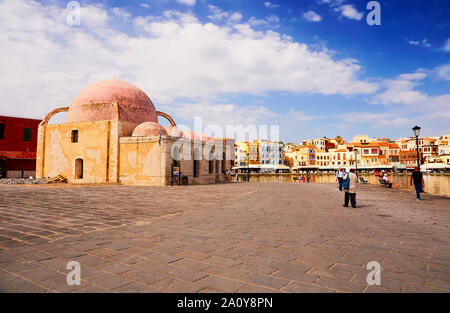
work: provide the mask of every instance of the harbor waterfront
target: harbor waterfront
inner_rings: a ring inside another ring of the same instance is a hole
[[[294,178],[307,175],[300,173],[252,173],[249,175],[245,173],[232,174],[232,180],[241,182],[243,181],[247,181],[249,176],[251,182],[274,183],[272,182],[289,183],[295,183]],[[424,191],[428,193],[450,197],[450,173],[423,173],[425,184]],[[410,174],[406,173],[393,173],[389,175],[390,182],[392,182],[394,188],[407,189],[413,190],[414,186],[410,186]],[[311,173],[310,183],[336,183],[336,173]],[[362,177],[369,182],[369,184],[379,185],[379,176],[372,173],[358,173],[358,177]]]

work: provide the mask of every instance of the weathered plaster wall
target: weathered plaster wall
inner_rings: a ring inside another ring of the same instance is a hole
[[[111,163],[108,150],[109,143],[108,143],[111,130],[111,121],[98,121],[94,122],[70,123],[65,124],[47,125],[41,127],[39,131],[39,136],[41,141],[38,147],[38,160],[37,177],[50,177],[62,175],[68,178],[69,182],[82,183],[96,183],[107,182],[107,165]],[[83,159],[83,179],[75,179],[75,160],[79,158]],[[74,129],[78,130],[78,142],[74,143],[71,140],[71,134]]]
[[[120,163],[119,167],[120,169],[119,182],[125,184],[149,185],[164,186],[170,184],[170,162],[165,162],[165,158],[170,158],[170,154],[166,151],[166,139],[162,140],[161,145],[158,142],[158,137],[122,137],[120,140]],[[166,167],[168,163],[169,168]]]

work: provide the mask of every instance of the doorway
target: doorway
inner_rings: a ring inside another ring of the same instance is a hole
[[[83,159],[79,158],[75,160],[75,179],[83,179]]]

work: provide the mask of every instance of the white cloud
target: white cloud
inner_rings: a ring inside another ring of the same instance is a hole
[[[250,105],[240,106],[232,103],[218,104],[205,100],[205,101],[194,103],[178,103],[164,106],[164,108],[174,113],[172,115],[180,119],[187,120],[192,120],[197,117],[203,117],[207,116],[207,119],[203,118],[203,123],[206,124],[223,126],[240,124],[245,125],[258,125],[262,123],[268,123],[268,120],[277,117],[277,114],[260,105]]]
[[[427,99],[427,95],[413,89],[418,85],[418,82],[426,77],[426,74],[422,73],[410,73],[399,75],[396,79],[390,80],[385,80],[383,84],[386,90],[382,93],[379,94],[374,97],[374,103],[381,103],[386,105],[391,103],[404,104],[417,104],[422,102]]]
[[[340,128],[348,128],[347,126],[355,127],[359,124],[363,125],[367,128],[382,128],[385,130],[399,127],[404,128],[419,124],[424,129],[426,129],[428,134],[436,134],[448,132],[448,121],[450,118],[450,94],[445,94],[438,96],[431,96],[416,90],[415,89],[421,81],[429,76],[423,72],[417,72],[398,75],[395,79],[389,80],[385,80],[382,84],[384,92],[378,94],[373,97],[373,104],[381,103],[390,105],[390,109],[383,109],[383,112],[353,112],[341,114],[334,116],[344,122],[338,124]],[[435,74],[436,69],[425,72]]]
[[[363,12],[359,12],[355,7],[353,4],[343,4],[347,0],[315,0],[320,4],[326,4],[336,12],[340,12],[340,17],[344,17],[348,19],[360,21],[363,17],[364,16]]]
[[[183,4],[189,6],[194,6],[196,4],[196,0],[176,0],[178,3]]]
[[[140,6],[145,8],[149,8],[151,6],[147,3],[140,3]]]
[[[438,78],[441,79],[450,81],[450,64],[445,64],[447,65],[440,66],[435,68],[435,72],[436,72]]]
[[[279,26],[278,24],[280,20],[278,16],[274,15],[270,15],[263,19],[258,19],[254,17],[251,17],[248,22],[249,25],[253,27],[264,26],[277,28]]]
[[[379,113],[369,112],[353,112],[341,114],[337,114],[336,117],[342,120],[344,125],[351,125],[355,128],[355,124],[365,124],[367,128],[374,127],[372,128],[389,127],[405,127],[411,124],[412,120],[410,118],[400,115],[399,117],[399,113],[395,111],[389,112],[383,112]]]
[[[80,15],[81,13],[81,22],[83,25],[93,29],[96,28],[100,28],[104,27],[109,20],[110,18],[107,11],[101,6],[99,5],[90,5],[88,6],[83,6],[82,5]]]
[[[242,19],[242,14],[241,14],[237,12],[233,13],[230,17],[229,20],[234,22],[235,20],[236,22]]]
[[[443,50],[446,52],[450,52],[450,39],[447,39],[445,45],[444,43]]]
[[[126,20],[130,20],[130,19],[132,15],[130,13],[123,9],[116,7],[115,7],[111,9],[111,12],[116,16],[122,19]]]
[[[431,47],[431,44],[429,43],[427,38],[425,38],[421,41],[410,40],[406,39],[406,40],[410,45],[419,46],[429,48]]]
[[[305,112],[301,111],[297,111],[293,109],[290,109],[288,114],[289,118],[294,120],[301,121],[313,120],[323,118],[323,116],[321,116],[307,115]]]
[[[426,38],[422,40],[422,46],[427,47],[427,48],[431,47],[431,45]]]
[[[219,21],[224,20],[231,23],[240,21],[242,18],[242,14],[238,13],[239,12],[232,13],[225,11],[218,7],[213,5],[208,5],[209,11],[210,11],[210,15],[208,15],[208,18],[214,21]]]
[[[349,19],[360,21],[363,17],[363,13],[358,11],[353,5],[346,4],[338,7],[334,10],[341,13],[341,16],[345,17]]]
[[[220,95],[245,93],[259,95],[272,91],[299,93],[305,92],[329,95],[334,94],[350,95],[355,94],[370,94],[377,90],[379,84],[359,79],[360,65],[354,59],[336,59],[326,50],[312,51],[308,45],[296,42],[287,36],[273,31],[257,31],[248,23],[217,25],[210,23],[201,23],[193,14],[168,11],[160,16],[131,17],[127,28],[135,30],[133,36],[110,27],[119,17],[102,6],[84,6],[81,18],[82,25],[78,27],[67,26],[65,9],[53,5],[45,6],[37,2],[16,0],[0,2],[0,46],[0,58],[9,62],[0,62],[1,73],[0,98],[9,100],[0,104],[0,114],[41,117],[56,107],[67,106],[81,89],[89,84],[102,79],[115,78],[126,80],[138,86],[150,96],[157,106],[169,105],[179,99],[190,99],[203,104],[206,98],[212,102]]]
[[[311,22],[320,22],[322,19],[322,17],[314,11],[310,10],[303,14],[303,18]]]
[[[359,125],[364,125],[365,129],[374,128],[381,128],[385,131],[394,128],[403,128],[406,130],[415,125],[421,125],[423,130],[430,134],[440,134],[448,132],[448,121],[450,118],[450,94],[446,94],[440,96],[423,98],[421,102],[416,102],[407,106],[397,106],[388,111],[378,112],[354,112],[339,114],[335,116],[338,120],[342,120],[342,123],[338,123],[339,128],[349,128],[353,129]]]
[[[266,1],[265,3],[264,1],[264,6],[267,8],[276,8],[280,6],[277,4]]]

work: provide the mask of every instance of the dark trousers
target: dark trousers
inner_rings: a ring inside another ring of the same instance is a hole
[[[345,192],[345,201],[344,205],[347,207],[349,203],[349,199],[350,200],[352,207],[355,208],[356,206],[356,193],[350,193],[346,191]]]
[[[343,178],[338,177],[339,189],[341,192],[342,190]]]
[[[419,200],[421,199],[420,194],[420,193],[422,190],[422,185],[414,185],[415,187],[417,200],[418,198]]]

